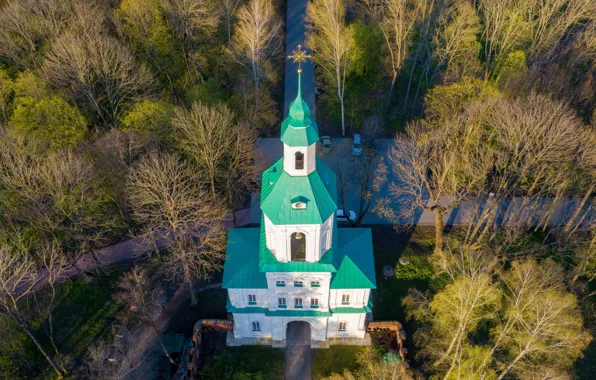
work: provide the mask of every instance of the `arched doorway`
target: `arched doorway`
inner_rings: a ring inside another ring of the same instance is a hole
[[[286,331],[286,346],[295,345],[310,345],[311,341],[311,327],[308,322],[300,321],[292,321],[287,324]]]
[[[306,237],[304,233],[300,232],[296,232],[291,235],[291,261],[306,261]]]

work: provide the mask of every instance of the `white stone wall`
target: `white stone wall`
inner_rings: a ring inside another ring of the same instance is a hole
[[[348,337],[363,338],[366,332],[365,327],[366,313],[347,313],[343,314],[335,313],[328,319],[327,338],[335,338]],[[339,331],[339,322],[346,322],[346,331]]]
[[[269,289],[228,289],[228,293],[232,306],[239,308],[254,307],[258,307],[269,308]],[[255,295],[257,303],[256,305],[249,305],[248,300],[250,295]]]
[[[287,262],[291,261],[291,237],[293,233],[300,232],[305,235],[306,243],[306,262],[316,262],[331,248],[333,228],[333,221],[334,215],[331,215],[323,224],[319,225],[308,224],[302,225],[274,225],[266,215],[264,217],[265,222],[266,242],[267,246],[274,254],[279,262]]]
[[[369,300],[370,293],[370,289],[331,289],[329,298],[330,308],[345,307],[363,307],[367,305]],[[349,305],[342,305],[342,295],[349,295],[350,302]]]
[[[284,143],[283,145],[284,169],[285,172],[292,176],[305,176],[311,174],[316,168],[316,142],[307,147],[291,147]],[[302,170],[295,170],[295,153],[300,152],[304,154],[304,165]]]
[[[311,340],[316,341],[324,341],[329,338],[339,338],[343,337],[358,338],[364,338],[366,331],[365,329],[366,313],[355,313],[335,314],[331,317],[268,317],[264,314],[259,314],[255,313],[247,314],[236,313],[234,316],[234,334],[236,338],[269,338],[279,341],[286,339],[286,332],[288,323],[295,321],[304,321],[309,323],[311,327]],[[261,331],[252,331],[253,321],[259,322]],[[346,322],[346,331],[338,331],[340,322]]]
[[[296,310],[294,306],[294,299],[298,297],[302,298],[304,307],[300,310],[311,310],[311,298],[319,298],[319,311],[329,311],[329,290],[331,273],[316,273],[312,272],[298,273],[291,273],[271,272],[266,274],[269,291],[269,298],[268,302],[271,310],[278,310],[278,298],[282,297],[286,298],[286,306],[285,310]],[[277,280],[283,280],[287,283],[285,287],[276,287]],[[304,287],[294,287],[294,281],[303,281]],[[321,287],[311,287],[312,281],[319,281]]]

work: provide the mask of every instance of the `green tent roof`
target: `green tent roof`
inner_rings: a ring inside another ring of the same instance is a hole
[[[315,121],[310,118],[310,111],[308,106],[302,97],[301,88],[301,76],[299,73],[298,82],[298,91],[296,99],[290,105],[288,116],[281,125],[281,141],[286,144],[293,147],[300,146],[309,146],[315,143],[319,140],[318,129]]]
[[[342,256],[339,260],[341,263],[336,274],[332,277],[330,289],[346,289],[367,288],[376,289],[376,278],[374,264],[374,257],[372,249],[372,237],[370,229],[356,228],[347,228],[345,229],[336,229],[339,234],[339,252]]]
[[[267,283],[265,274],[259,271],[259,258],[258,254],[259,248],[259,228],[250,228],[242,229],[234,228],[229,230],[227,247],[222,284],[222,288],[251,288],[260,289],[267,288]]]
[[[317,169],[307,176],[291,176],[283,170],[283,157],[262,173],[261,210],[275,225],[294,224],[323,224],[337,209],[336,199],[337,193],[336,175],[321,159],[316,161]],[[307,205],[305,209],[293,209],[292,205],[297,199],[301,199]]]

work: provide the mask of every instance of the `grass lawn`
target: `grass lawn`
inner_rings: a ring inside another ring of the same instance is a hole
[[[330,376],[334,373],[342,374],[344,369],[344,368],[352,371],[356,370],[360,367],[356,362],[356,358],[359,352],[363,351],[363,347],[357,346],[341,346],[331,346],[327,349],[313,349],[312,370],[312,379],[315,380]]]
[[[284,350],[282,349],[263,346],[243,346],[239,347],[228,347],[218,352],[200,371],[200,379],[209,380],[272,379],[284,379],[285,368],[284,355]]]

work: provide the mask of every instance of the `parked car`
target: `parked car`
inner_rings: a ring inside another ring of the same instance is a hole
[[[347,215],[349,216],[346,216],[346,212],[342,209],[338,209],[336,212],[337,221],[340,222],[355,222],[357,218],[357,216],[355,212],[350,210],[347,210]]]
[[[328,136],[322,136],[321,140],[322,142],[322,151],[325,152],[329,152],[331,149],[331,138]]]
[[[353,141],[352,154],[355,155],[362,155],[361,138],[359,134],[354,134],[353,137]]]

